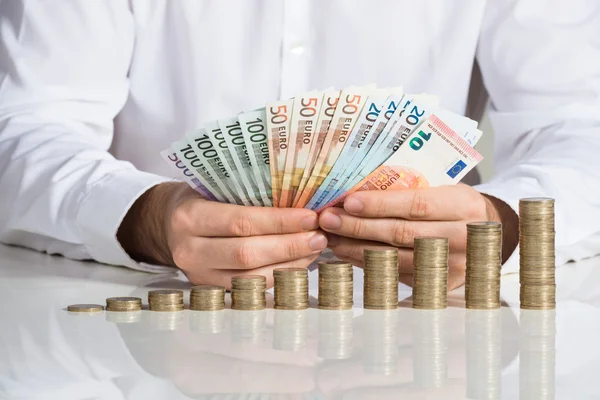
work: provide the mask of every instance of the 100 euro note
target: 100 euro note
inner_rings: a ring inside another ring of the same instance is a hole
[[[391,190],[414,189],[445,185],[452,185],[457,183],[482,160],[482,156],[458,134],[436,116],[432,115],[420,125],[408,139],[406,143],[379,167],[351,189],[315,211],[320,212],[324,209],[342,202],[349,195],[357,191],[370,190]]]
[[[329,128],[311,175],[302,194],[299,199],[296,207],[310,207],[309,202],[325,178],[329,173],[333,167],[346,142],[347,137],[353,128],[356,121],[369,95],[374,89],[373,85],[365,87],[350,87],[342,91]]]
[[[255,178],[261,192],[264,192],[263,200],[265,205],[269,207],[273,205],[272,201],[271,180],[269,146],[268,142],[266,120],[266,113],[264,108],[256,110],[242,113],[237,116],[240,123],[244,140],[246,144],[247,151]]]
[[[274,207],[280,207],[279,202],[280,198],[287,151],[289,144],[289,139],[291,114],[294,102],[292,99],[285,100],[267,104],[266,108],[267,126],[267,133],[269,148],[271,178],[272,198]]]
[[[300,183],[310,148],[311,141],[314,135],[323,99],[323,92],[311,92],[309,93],[295,97],[291,116],[290,133],[290,139],[285,163],[279,207],[292,207],[294,198]]]
[[[313,196],[316,200],[316,205],[320,204],[331,193],[338,182],[348,175],[348,170],[351,170],[356,159],[355,156],[368,136],[370,131],[386,103],[390,95],[402,96],[403,89],[401,88],[381,89],[369,97],[353,128],[346,141],[347,142],[333,167],[323,182],[319,187]]]
[[[184,181],[205,198],[209,200],[219,201],[219,197],[215,196],[206,185],[204,185],[198,177],[186,166],[184,162],[180,160],[176,152],[175,152],[170,148],[164,150],[160,153],[163,158],[171,168],[178,179]]]

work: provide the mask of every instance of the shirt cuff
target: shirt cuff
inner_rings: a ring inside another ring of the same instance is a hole
[[[138,270],[157,273],[173,271],[172,267],[152,265],[144,263],[139,263],[132,259],[122,247],[117,238],[117,231],[125,215],[136,200],[151,187],[164,182],[172,181],[171,179],[133,169],[119,171],[108,175],[93,185],[82,202],[77,217],[77,222],[83,242],[92,258],[101,263],[124,266]]]

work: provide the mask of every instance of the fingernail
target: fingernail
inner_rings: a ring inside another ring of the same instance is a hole
[[[321,226],[325,229],[338,230],[341,226],[342,222],[340,217],[334,213],[329,211],[326,211],[321,214],[320,221],[319,221]]]
[[[318,228],[318,219],[316,215],[312,215],[306,217],[301,220],[301,228],[306,231],[315,230]]]
[[[334,234],[328,233],[326,233],[327,240],[328,244],[328,247],[334,247],[338,245],[340,241],[339,236]]]
[[[325,249],[327,245],[327,238],[321,233],[317,233],[310,239],[309,244],[311,250],[315,251],[319,251]]]
[[[350,198],[344,202],[344,209],[349,212],[352,213],[358,213],[362,211],[364,207],[364,204],[357,198]]]

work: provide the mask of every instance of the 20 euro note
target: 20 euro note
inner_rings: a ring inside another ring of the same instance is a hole
[[[308,156],[313,135],[315,134],[316,126],[323,99],[324,92],[311,92],[309,93],[295,97],[291,116],[290,131],[290,139],[285,163],[279,207],[292,207],[294,198],[300,184],[304,169]]]
[[[239,173],[239,177],[253,205],[258,206],[262,206],[266,204],[262,197],[267,195],[265,191],[260,189],[254,175],[249,155],[243,135],[243,131],[240,123],[237,117],[228,117],[230,118],[219,119],[217,122],[223,134],[227,147],[231,153],[233,161]]]
[[[267,133],[266,118],[266,113],[264,108],[256,110],[242,113],[238,115],[238,119],[242,128],[242,134],[248,150],[248,154],[256,181],[262,194],[264,190],[263,200],[266,206],[272,206],[271,178],[269,148]]]
[[[176,152],[169,148],[159,152],[163,158],[172,169],[178,178],[184,181],[205,198],[214,201],[219,201],[218,197],[212,194],[210,190],[201,181],[179,158]]]
[[[294,102],[292,99],[285,100],[267,104],[266,108],[267,126],[267,133],[269,148],[271,179],[272,198],[274,207],[279,207],[279,203],[281,192],[287,149],[289,145],[289,138],[291,114]]]
[[[339,156],[346,142],[348,134],[350,133],[364,105],[369,94],[374,90],[374,86],[366,86],[364,87],[350,87],[342,91],[331,123],[311,176],[297,204],[298,207],[310,206],[309,202],[327,175],[328,175]]]
[[[333,206],[341,202],[349,195],[357,191],[372,190],[391,190],[414,189],[445,185],[452,185],[457,183],[484,158],[458,134],[433,114],[412,134],[404,145],[379,167],[350,190],[316,210],[320,212],[327,207]]]

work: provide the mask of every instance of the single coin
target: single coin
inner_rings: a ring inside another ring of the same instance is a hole
[[[104,307],[102,305],[92,304],[74,304],[68,306],[67,309],[70,312],[79,312],[86,313],[95,312],[99,312],[104,310]]]

